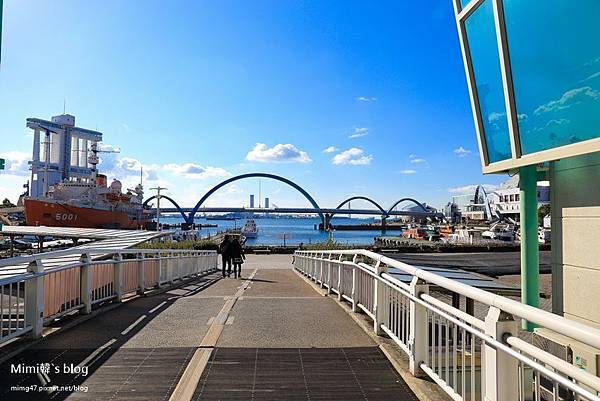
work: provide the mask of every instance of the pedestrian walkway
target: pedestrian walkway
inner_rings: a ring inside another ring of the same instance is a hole
[[[0,399],[21,400],[330,400],[412,400],[416,398],[373,341],[332,298],[322,296],[292,270],[291,256],[263,257],[250,256],[239,280],[219,277],[220,273],[206,276],[194,282],[158,295],[131,300],[111,311],[48,337],[0,366]],[[32,367],[46,362],[61,371],[24,374],[11,373],[11,366]],[[90,370],[74,374],[63,370],[63,366],[72,366]],[[49,391],[23,391],[29,386],[45,384]],[[64,389],[59,386],[77,386]],[[53,384],[60,387],[52,391]]]

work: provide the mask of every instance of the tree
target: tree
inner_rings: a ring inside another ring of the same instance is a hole
[[[550,214],[551,212],[551,208],[550,204],[542,204],[538,209],[538,223],[541,225],[543,225],[543,220],[545,216]]]
[[[10,207],[14,207],[17,205],[15,205],[7,198],[5,198],[2,202],[1,206],[0,207],[5,208]]]

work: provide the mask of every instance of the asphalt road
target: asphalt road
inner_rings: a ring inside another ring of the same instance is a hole
[[[477,252],[475,253],[408,253],[386,254],[387,256],[415,266],[449,267],[454,267],[469,271],[472,271],[492,276],[498,276],[516,274],[520,273],[520,252]],[[550,251],[540,251],[540,273],[550,273]]]

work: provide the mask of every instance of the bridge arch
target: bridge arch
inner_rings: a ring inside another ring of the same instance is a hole
[[[160,195],[161,199],[167,199],[178,211],[182,216],[185,221],[189,223],[193,222],[193,219],[189,222],[188,217],[182,209],[175,200],[174,200],[168,196],[164,195]],[[145,207],[153,200],[157,198],[157,195],[153,195],[144,201],[143,206],[144,207]]]
[[[267,178],[282,182],[292,187],[302,194],[310,203],[315,209],[319,210],[320,207],[312,196],[305,190],[297,184],[286,178],[274,174],[266,173],[246,173],[227,179],[216,185],[207,192],[197,203],[189,214],[188,218],[192,221],[195,215],[198,211],[201,205],[216,191],[229,183],[248,178]],[[324,224],[326,220],[325,216],[321,211],[317,211]]]
[[[416,200],[412,198],[402,198],[397,201],[390,207],[386,213],[388,215],[390,214],[397,205],[405,201],[409,201],[413,203],[419,207],[423,212],[428,212],[426,208],[423,204]]]
[[[387,215],[387,212],[375,201],[367,197],[363,196],[355,196],[348,198],[339,204],[336,208],[337,209],[341,212],[342,210],[341,208],[346,204],[352,201],[353,200],[364,200],[370,203],[375,206],[375,207],[381,211],[382,215]],[[331,217],[337,213],[333,213],[329,215]]]

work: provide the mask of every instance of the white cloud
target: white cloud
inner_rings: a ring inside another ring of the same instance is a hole
[[[361,96],[356,98],[356,100],[363,102],[372,102],[377,101],[377,98],[375,97],[370,97]]]
[[[563,94],[560,99],[550,101],[547,103],[538,107],[534,112],[535,114],[539,114],[547,112],[560,110],[568,108],[576,104],[589,100],[596,100],[600,99],[600,92],[588,86],[577,88],[568,91]]]
[[[474,185],[469,185],[458,187],[448,188],[449,193],[464,194],[473,194],[475,191],[478,185],[476,184],[472,184]],[[483,187],[487,193],[497,190],[501,187],[499,185],[491,184],[483,184]]]
[[[545,126],[548,127],[555,125],[562,125],[570,123],[570,120],[563,118],[559,119],[552,119],[547,122]]]
[[[164,169],[172,172],[177,175],[180,175],[186,178],[195,179],[205,179],[211,177],[226,177],[231,174],[222,168],[209,166],[205,167],[195,163],[187,163],[179,164],[171,163],[163,166]]]
[[[323,151],[323,153],[332,153],[337,151],[338,149],[334,146],[330,146],[326,148]]]
[[[417,171],[413,169],[404,169],[399,171],[400,174],[409,175],[418,173],[417,172]]]
[[[490,123],[496,121],[505,116],[505,113],[491,112],[488,116],[488,120]]]
[[[265,144],[261,143],[257,143],[254,147],[246,156],[246,160],[251,161],[267,163],[290,163],[294,162],[303,163],[307,163],[312,161],[306,152],[302,151],[292,144],[278,144],[270,148]]]
[[[459,157],[463,157],[467,156],[471,154],[471,151],[468,149],[466,149],[461,146],[460,146],[456,149],[454,149],[454,154],[458,156]]]
[[[410,154],[409,157],[410,163],[416,164],[419,163],[426,163],[426,159],[419,157],[418,156],[414,154]]]
[[[488,116],[488,122],[492,123],[506,117],[506,113],[491,112]],[[518,120],[522,121],[527,119],[528,118],[527,114],[518,114],[517,116]]]
[[[23,152],[17,151],[10,151],[6,152],[0,152],[0,158],[5,159],[5,170],[1,173],[11,175],[25,177],[30,175],[29,165],[28,163],[31,158],[31,154]]]
[[[459,157],[464,157],[472,153],[470,150],[466,149],[462,146],[461,146],[453,151]]]
[[[119,153],[121,152],[121,149],[119,147],[109,144],[100,143],[99,145],[98,143],[98,150],[101,151],[100,153],[104,152]]]
[[[124,187],[132,187],[136,185],[140,182],[140,175],[141,173],[145,184],[149,181],[156,183],[159,180],[158,173],[160,166],[156,164],[152,164],[148,165],[143,163],[137,159],[129,157],[118,157],[114,154],[107,154],[101,157],[98,169],[101,173],[106,174],[110,181],[112,179],[119,179],[124,185]]]
[[[365,135],[368,135],[369,129],[364,127],[360,127],[362,128],[355,128],[353,132],[347,137],[351,139],[367,136]]]
[[[599,71],[592,74],[586,78],[580,81],[580,82],[584,82],[590,80],[600,77],[600,71]]]
[[[364,150],[359,148],[354,147],[343,151],[339,153],[332,158],[332,163],[335,165],[347,165],[345,164],[354,165],[369,165],[373,159],[373,155],[365,155]]]

